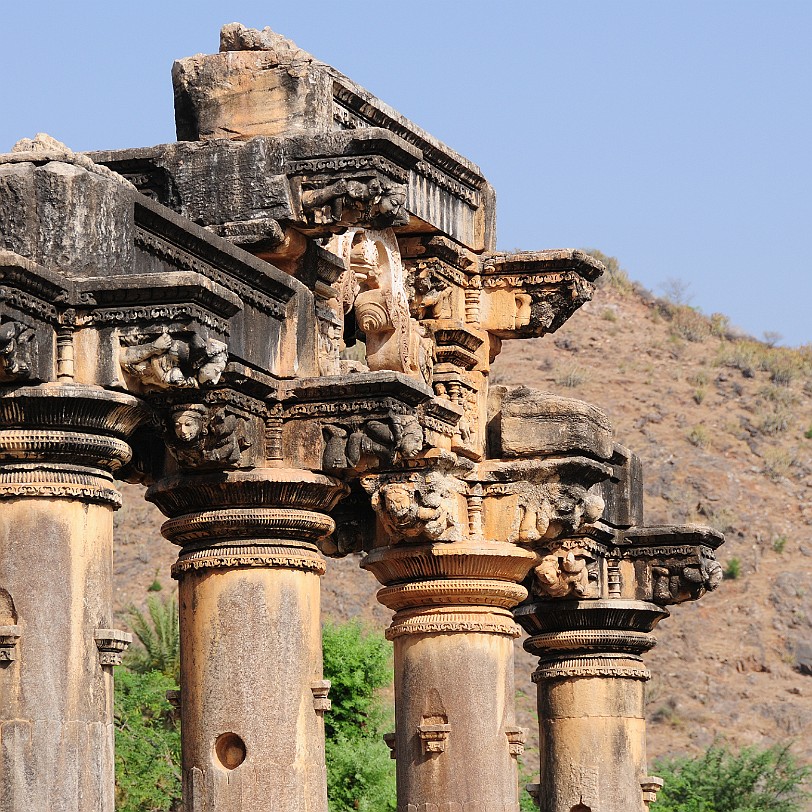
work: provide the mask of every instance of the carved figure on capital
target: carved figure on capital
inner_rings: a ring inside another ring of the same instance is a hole
[[[160,390],[179,388],[195,388],[206,385],[215,385],[219,382],[228,360],[228,349],[225,343],[211,337],[204,338],[194,332],[187,341],[174,336],[165,328],[154,337],[139,335],[122,337],[121,364],[124,372],[135,378],[147,389]]]
[[[14,321],[10,321],[0,325],[0,381],[5,382],[25,379],[31,376],[31,343],[34,333],[32,328]]]
[[[544,556],[534,570],[533,592],[543,598],[561,598],[568,597],[578,599],[599,597],[598,584],[599,563],[594,555],[583,547],[566,545],[555,552]]]
[[[408,222],[408,214],[405,209],[407,187],[382,178],[372,177],[368,178],[340,178],[332,182],[324,180],[304,181],[301,193],[301,203],[304,216],[309,225],[345,226],[368,225],[374,228],[384,228],[395,225],[403,225]]]
[[[521,481],[517,482],[488,486],[487,495],[496,496],[514,494],[518,497],[515,518],[507,538],[509,542],[524,544],[552,540],[580,531],[584,525],[596,521],[604,510],[604,501],[600,496],[590,493],[585,486],[577,483],[555,482],[535,482]]]
[[[458,541],[462,539],[462,527],[455,515],[454,509],[458,496],[462,491],[461,483],[438,471],[430,471],[388,476],[372,476],[363,478],[361,483],[371,496],[371,502],[392,544],[403,540],[414,541]]]
[[[418,456],[422,449],[424,440],[423,430],[416,415],[391,412],[386,419],[371,419],[360,423],[343,425],[329,424],[324,427],[325,443],[323,466],[325,470],[365,470],[371,467],[387,466],[398,460],[410,460]]]
[[[673,561],[654,562],[651,569],[652,577],[652,591],[651,600],[660,605],[670,605],[698,599],[707,592],[715,590],[721,582],[723,577],[722,567],[716,559],[702,555],[692,561],[682,562]]]
[[[213,469],[235,467],[239,464],[243,451],[251,445],[246,433],[246,420],[234,414],[229,414],[224,406],[209,406],[202,404],[181,404],[175,406],[169,414],[170,427],[167,445],[181,468],[192,469]]]

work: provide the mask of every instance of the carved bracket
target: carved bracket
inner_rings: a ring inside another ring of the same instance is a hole
[[[362,477],[361,484],[371,496],[371,503],[379,517],[390,543],[406,540],[411,541],[460,541],[463,537],[463,523],[458,516],[464,516],[467,525],[467,508],[464,483],[438,471],[415,472]]]
[[[641,782],[642,796],[644,804],[647,810],[650,805],[656,801],[658,791],[663,787],[664,783],[663,779],[656,776],[648,776]]]
[[[383,739],[390,751],[390,759],[397,759],[397,750],[396,733],[394,732],[383,734]]]
[[[354,421],[327,424],[323,426],[324,440],[323,468],[328,471],[346,469],[354,471],[361,471],[376,467],[386,467],[399,460],[407,460],[415,458],[423,448],[424,436],[419,420],[415,414],[390,412],[386,419],[370,419],[362,422]]]
[[[585,524],[591,523],[600,517],[604,506],[603,500],[597,495],[588,492],[588,487],[577,483],[553,482],[533,482],[522,481],[509,484],[496,484],[485,487],[485,497],[514,496],[516,505],[513,520],[506,541],[523,544],[554,539],[579,532]]]
[[[0,626],[0,662],[8,662],[16,659],[16,652],[17,642],[20,637],[20,626],[16,625],[4,625]]]
[[[311,689],[313,696],[313,704],[316,712],[322,714],[331,710],[331,701],[328,697],[331,686],[331,681],[327,680],[321,680],[311,683]]]
[[[716,559],[713,551],[723,540],[722,535],[710,528],[699,526],[636,527],[624,532],[623,540],[627,544],[620,547],[621,567],[631,571],[624,580],[634,584],[635,598],[652,601],[662,606],[700,599],[706,592],[715,590],[721,582],[723,575],[721,566]]]
[[[443,723],[427,724],[425,723],[418,726],[418,733],[421,739],[424,753],[431,755],[442,753],[446,750],[447,743],[451,728],[449,724]]]
[[[29,378],[32,370],[31,341],[34,335],[34,329],[15,321],[10,321],[0,325],[0,382],[8,382],[22,380]]]
[[[94,637],[99,653],[100,662],[102,666],[116,666],[121,664],[123,655],[132,642],[133,638],[131,633],[113,629],[100,629],[94,630]]]
[[[333,230],[355,226],[379,229],[409,224],[409,215],[405,208],[406,198],[405,174],[386,158],[368,155],[321,158],[292,162],[286,166],[295,208],[299,209],[301,223],[310,228],[324,227]]]
[[[518,756],[523,754],[528,730],[520,727],[512,727],[504,729],[509,745],[509,751],[512,756]]]
[[[225,405],[192,404],[177,404],[170,413],[167,446],[182,469],[221,469],[238,467],[244,451],[252,445],[250,433],[250,421],[243,416],[236,414]]]
[[[564,545],[555,552],[544,556],[534,570],[533,593],[542,598],[571,598],[580,599],[600,597],[599,586],[599,562],[594,553],[580,546]]]

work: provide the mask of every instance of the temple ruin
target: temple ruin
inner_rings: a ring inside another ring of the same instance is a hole
[[[115,481],[139,482],[166,517],[162,534],[180,549],[171,574],[179,582],[183,793],[186,812],[327,812],[323,721],[331,706],[321,664],[320,581],[332,557],[362,552],[361,565],[380,581],[378,600],[394,613],[386,635],[394,644],[396,726],[387,740],[397,764],[398,812],[518,812],[517,760],[526,739],[514,716],[514,640],[524,629],[526,649],[538,657],[539,781],[527,788],[543,812],[644,812],[662,782],[647,773],[643,690],[650,675],[641,656],[656,643],[651,632],[672,604],[698,599],[722,580],[714,552],[723,536],[707,527],[644,525],[641,461],[615,439],[607,417],[596,406],[547,392],[489,384],[489,368],[504,341],[551,334],[590,299],[603,266],[581,250],[495,251],[495,195],[478,168],[347,78],[277,34],[230,24],[222,29],[220,53],[181,59],[173,69],[177,143],[79,155],[47,135],[20,141],[0,162],[0,807],[5,812],[114,812],[112,675],[131,639],[112,617],[113,513],[122,501]]]

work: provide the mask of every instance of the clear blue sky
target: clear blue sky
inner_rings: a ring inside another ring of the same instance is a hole
[[[170,67],[174,58],[217,50],[219,26],[234,19],[256,28],[268,25],[348,75],[481,166],[499,195],[498,239],[500,248],[596,247],[617,256],[633,277],[655,290],[670,276],[689,282],[694,304],[707,312],[722,311],[747,332],[780,331],[789,344],[812,343],[812,263],[806,250],[812,217],[812,0],[548,0],[496,2],[314,0],[282,3],[169,0],[58,2],[43,0],[32,5],[12,1],[2,8],[0,152],[37,131],[48,132],[77,150],[142,146],[174,140]]]

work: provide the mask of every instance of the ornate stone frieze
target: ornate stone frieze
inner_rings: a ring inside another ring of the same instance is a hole
[[[373,549],[361,562],[361,567],[372,572],[381,584],[389,584],[437,578],[471,578],[517,582],[522,582],[536,560],[536,554],[522,548],[502,543],[474,543],[458,542],[451,544],[398,545]]]
[[[182,552],[178,559],[172,566],[171,573],[173,578],[179,579],[187,573],[221,569],[240,568],[277,568],[301,570],[321,576],[326,570],[325,562],[315,549],[297,548],[288,546],[256,545],[254,546],[223,546]]]
[[[533,682],[579,678],[617,678],[647,681],[652,677],[641,658],[630,655],[622,656],[596,654],[591,656],[584,656],[546,660],[542,659],[532,675]]]
[[[405,635],[419,635],[443,633],[478,633],[502,635],[510,637],[519,637],[521,633],[510,612],[493,607],[484,607],[466,606],[464,607],[450,607],[409,610],[396,614],[390,626],[386,631],[386,638],[392,640]]]
[[[196,513],[222,509],[294,507],[301,510],[329,513],[341,497],[348,492],[347,486],[335,478],[304,470],[285,468],[254,468],[256,469],[170,476],[149,487],[146,493],[147,500],[155,503],[164,514],[172,518]]]
[[[112,476],[100,471],[93,472],[63,463],[56,466],[39,462],[26,465],[22,464],[4,465],[0,473],[0,499],[32,498],[45,499],[68,499],[108,505],[116,509],[121,508],[122,498],[113,481]]]
[[[250,509],[242,508],[222,509],[186,514],[165,522],[161,529],[163,535],[172,542],[181,546],[190,545],[212,539],[227,538],[232,542],[242,539],[270,538],[279,541],[286,540],[295,542],[319,540],[335,531],[335,522],[328,516],[320,512],[291,508],[274,508],[256,507]]]
[[[427,580],[389,586],[378,591],[377,598],[382,604],[395,611],[422,606],[451,605],[474,605],[495,606],[508,609],[512,608],[527,597],[527,590],[521,585],[508,582],[485,579],[452,579]]]

